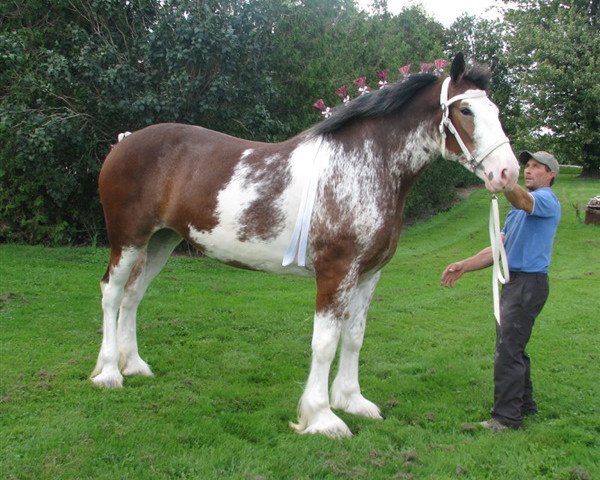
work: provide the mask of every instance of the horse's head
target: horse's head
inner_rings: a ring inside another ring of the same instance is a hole
[[[440,126],[442,154],[450,151],[452,160],[456,160],[483,180],[488,190],[495,192],[512,189],[518,180],[519,165],[501,125],[498,115],[498,108],[487,96],[485,91],[489,78],[489,73],[478,67],[466,71],[464,57],[460,52],[452,62],[450,77],[444,80],[440,96],[442,115]]]

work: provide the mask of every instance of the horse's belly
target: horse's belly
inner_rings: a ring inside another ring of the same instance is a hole
[[[282,261],[291,241],[301,202],[305,184],[312,173],[310,161],[314,155],[314,144],[310,143],[297,148],[287,160],[275,155],[265,159],[261,170],[242,160],[237,166],[231,179],[218,194],[217,204],[214,215],[218,220],[218,224],[209,230],[203,230],[190,223],[188,227],[188,236],[206,255],[226,263],[263,271],[309,275],[313,274],[309,256],[307,268],[292,265],[284,267]],[[253,153],[249,150],[243,154],[249,158]]]
[[[235,230],[219,226],[210,232],[200,231],[189,225],[189,237],[198,248],[206,255],[229,265],[263,271],[278,273],[285,273],[309,276],[313,274],[311,266],[305,268],[292,265],[285,267],[281,264],[291,236],[291,231],[278,237],[271,241],[247,240],[243,241],[238,238]]]

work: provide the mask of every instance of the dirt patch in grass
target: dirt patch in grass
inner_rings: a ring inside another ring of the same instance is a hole
[[[21,298],[18,294],[11,292],[2,292],[4,293],[0,293],[0,309],[2,308],[9,303],[15,301],[20,300]]]

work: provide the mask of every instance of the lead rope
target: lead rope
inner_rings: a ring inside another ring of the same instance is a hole
[[[510,279],[507,257],[500,231],[500,226],[498,202],[497,196],[493,194],[490,208],[489,231],[493,260],[492,286],[494,315],[499,326],[501,324],[499,294],[499,283],[506,284]]]

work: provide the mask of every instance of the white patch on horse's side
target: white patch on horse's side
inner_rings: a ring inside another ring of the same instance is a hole
[[[399,153],[396,161],[392,169],[393,174],[397,174],[401,173],[408,167],[409,172],[415,174],[422,170],[431,160],[433,153],[439,149],[439,141],[431,136],[429,127],[424,123],[422,123],[408,135],[402,149]]]
[[[289,266],[283,268],[281,261],[292,236],[304,184],[311,174],[312,161],[315,155],[321,156],[322,161],[316,162],[320,165],[325,165],[330,154],[328,146],[319,140],[312,139],[299,144],[291,154],[289,159],[282,159],[278,156],[271,156],[266,162],[288,161],[290,165],[290,174],[291,180],[277,202],[277,207],[284,215],[284,224],[275,237],[267,241],[251,237],[243,242],[237,237],[241,227],[241,218],[245,211],[261,194],[260,183],[254,182],[249,165],[243,160],[239,162],[229,183],[219,192],[215,214],[219,221],[218,225],[210,231],[199,231],[189,224],[189,234],[193,241],[202,246],[207,255],[224,262],[238,262],[255,269],[274,272],[298,273],[304,275],[312,275],[310,257],[306,268]],[[245,159],[250,153],[247,149],[242,155]],[[260,153],[255,150],[252,155]]]
[[[240,158],[242,160],[246,159],[249,155],[250,155],[255,151],[252,149],[246,149],[242,154]]]
[[[331,231],[343,234],[350,230],[355,236],[362,248],[367,248],[372,240],[373,232],[380,228],[384,222],[381,216],[381,199],[378,195],[381,191],[376,168],[363,165],[373,165],[376,160],[373,150],[371,140],[366,140],[363,148],[349,152],[345,152],[338,148],[332,152],[329,163],[324,166],[318,188],[313,221],[318,221],[326,226]],[[335,196],[334,201],[344,218],[330,218],[325,190],[330,190]]]

